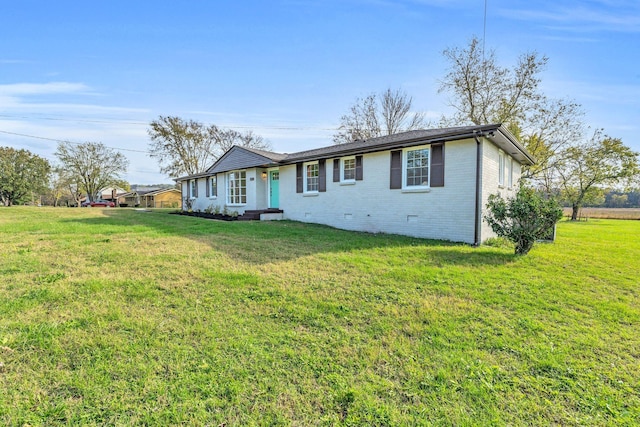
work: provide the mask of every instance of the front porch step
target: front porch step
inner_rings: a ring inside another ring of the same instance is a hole
[[[260,220],[262,214],[282,214],[283,212],[282,210],[274,208],[268,208],[270,209],[254,210],[246,210],[242,215],[238,216],[238,220],[241,221]]]
[[[238,216],[237,220],[242,221],[259,220],[260,218],[260,214],[250,213],[246,213],[246,212],[242,215]]]

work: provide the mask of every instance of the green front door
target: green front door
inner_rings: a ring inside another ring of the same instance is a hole
[[[269,171],[269,208],[279,208],[279,171]]]

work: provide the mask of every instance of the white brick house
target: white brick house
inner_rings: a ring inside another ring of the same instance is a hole
[[[499,193],[507,197],[515,194],[523,165],[533,165],[533,158],[509,131],[499,124],[413,131],[290,154],[280,154],[234,146],[205,172],[176,179],[182,184],[183,208],[199,211],[216,207],[241,214],[249,211],[268,212],[265,216],[330,225],[337,228],[377,233],[381,232],[478,244],[494,235],[489,226],[482,220],[489,195]]]

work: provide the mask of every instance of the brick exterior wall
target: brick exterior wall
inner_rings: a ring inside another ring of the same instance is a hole
[[[333,181],[333,159],[326,159],[326,191],[312,194],[296,193],[296,164],[280,166],[279,192],[280,196],[279,207],[284,211],[283,218],[297,221],[319,223],[342,229],[379,233],[388,233],[469,243],[475,243],[476,152],[477,146],[474,139],[445,142],[445,174],[443,187],[435,187],[423,192],[415,192],[398,189],[390,189],[390,151],[363,154],[363,179],[347,184]],[[264,209],[268,207],[268,182],[261,179],[262,172],[268,170],[259,168],[246,169],[247,187],[247,203],[242,206],[226,205],[226,173],[218,173],[218,197],[206,196],[206,178],[198,178],[198,197],[191,199],[193,211],[203,211],[210,206],[224,208],[242,214],[245,210]],[[505,179],[505,186],[498,186],[498,147],[486,139],[481,139],[481,217],[483,217],[490,194],[500,194],[504,197],[514,197],[521,173],[521,165],[506,153],[506,159],[513,161],[513,186],[508,188],[508,175]],[[479,237],[481,242],[495,235],[483,219]],[[182,181],[182,198],[189,194],[188,181]]]
[[[380,232],[472,243],[474,238],[475,172],[476,144],[472,139],[445,143],[445,187],[432,188],[427,192],[409,192],[389,189],[390,175],[390,151],[363,155],[363,180],[347,185],[332,181],[330,170],[327,174],[327,191],[311,196],[295,192],[296,172],[295,164],[280,167],[280,206],[283,210],[285,219],[325,224],[338,228],[376,233]],[[329,169],[333,163],[332,159],[326,162]]]
[[[483,242],[489,238],[496,236],[490,227],[484,219],[489,196],[493,194],[499,194],[504,198],[510,198],[514,197],[517,191],[521,174],[521,165],[506,152],[505,154],[506,161],[511,160],[513,165],[513,183],[512,187],[508,187],[508,176],[505,171],[505,186],[499,186],[499,148],[483,138],[482,142],[481,191],[482,196],[481,198],[482,214],[483,220],[480,235],[480,241]]]

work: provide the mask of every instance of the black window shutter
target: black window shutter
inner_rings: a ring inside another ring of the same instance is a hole
[[[444,187],[444,169],[445,165],[444,158],[444,144],[433,144],[431,147],[431,187]]]
[[[398,189],[402,188],[402,150],[398,150],[396,151],[391,151],[390,176],[390,189]]]
[[[303,164],[301,163],[297,163],[296,166],[296,193],[302,193],[303,191]]]
[[[340,180],[340,159],[334,159],[333,162],[333,182],[339,182]]]
[[[189,198],[191,197],[191,193],[190,180],[186,180],[186,197]]]
[[[198,179],[193,180],[195,181],[195,195],[194,195],[197,199],[198,195]]]
[[[355,157],[356,169],[355,171],[356,175],[355,180],[359,181],[363,180],[363,157],[364,156],[360,155]]]
[[[211,177],[206,177],[206,197],[210,197],[210,191]]]
[[[318,176],[319,180],[318,191],[321,192],[326,192],[326,162],[323,158],[322,160],[319,160],[319,172]]]

